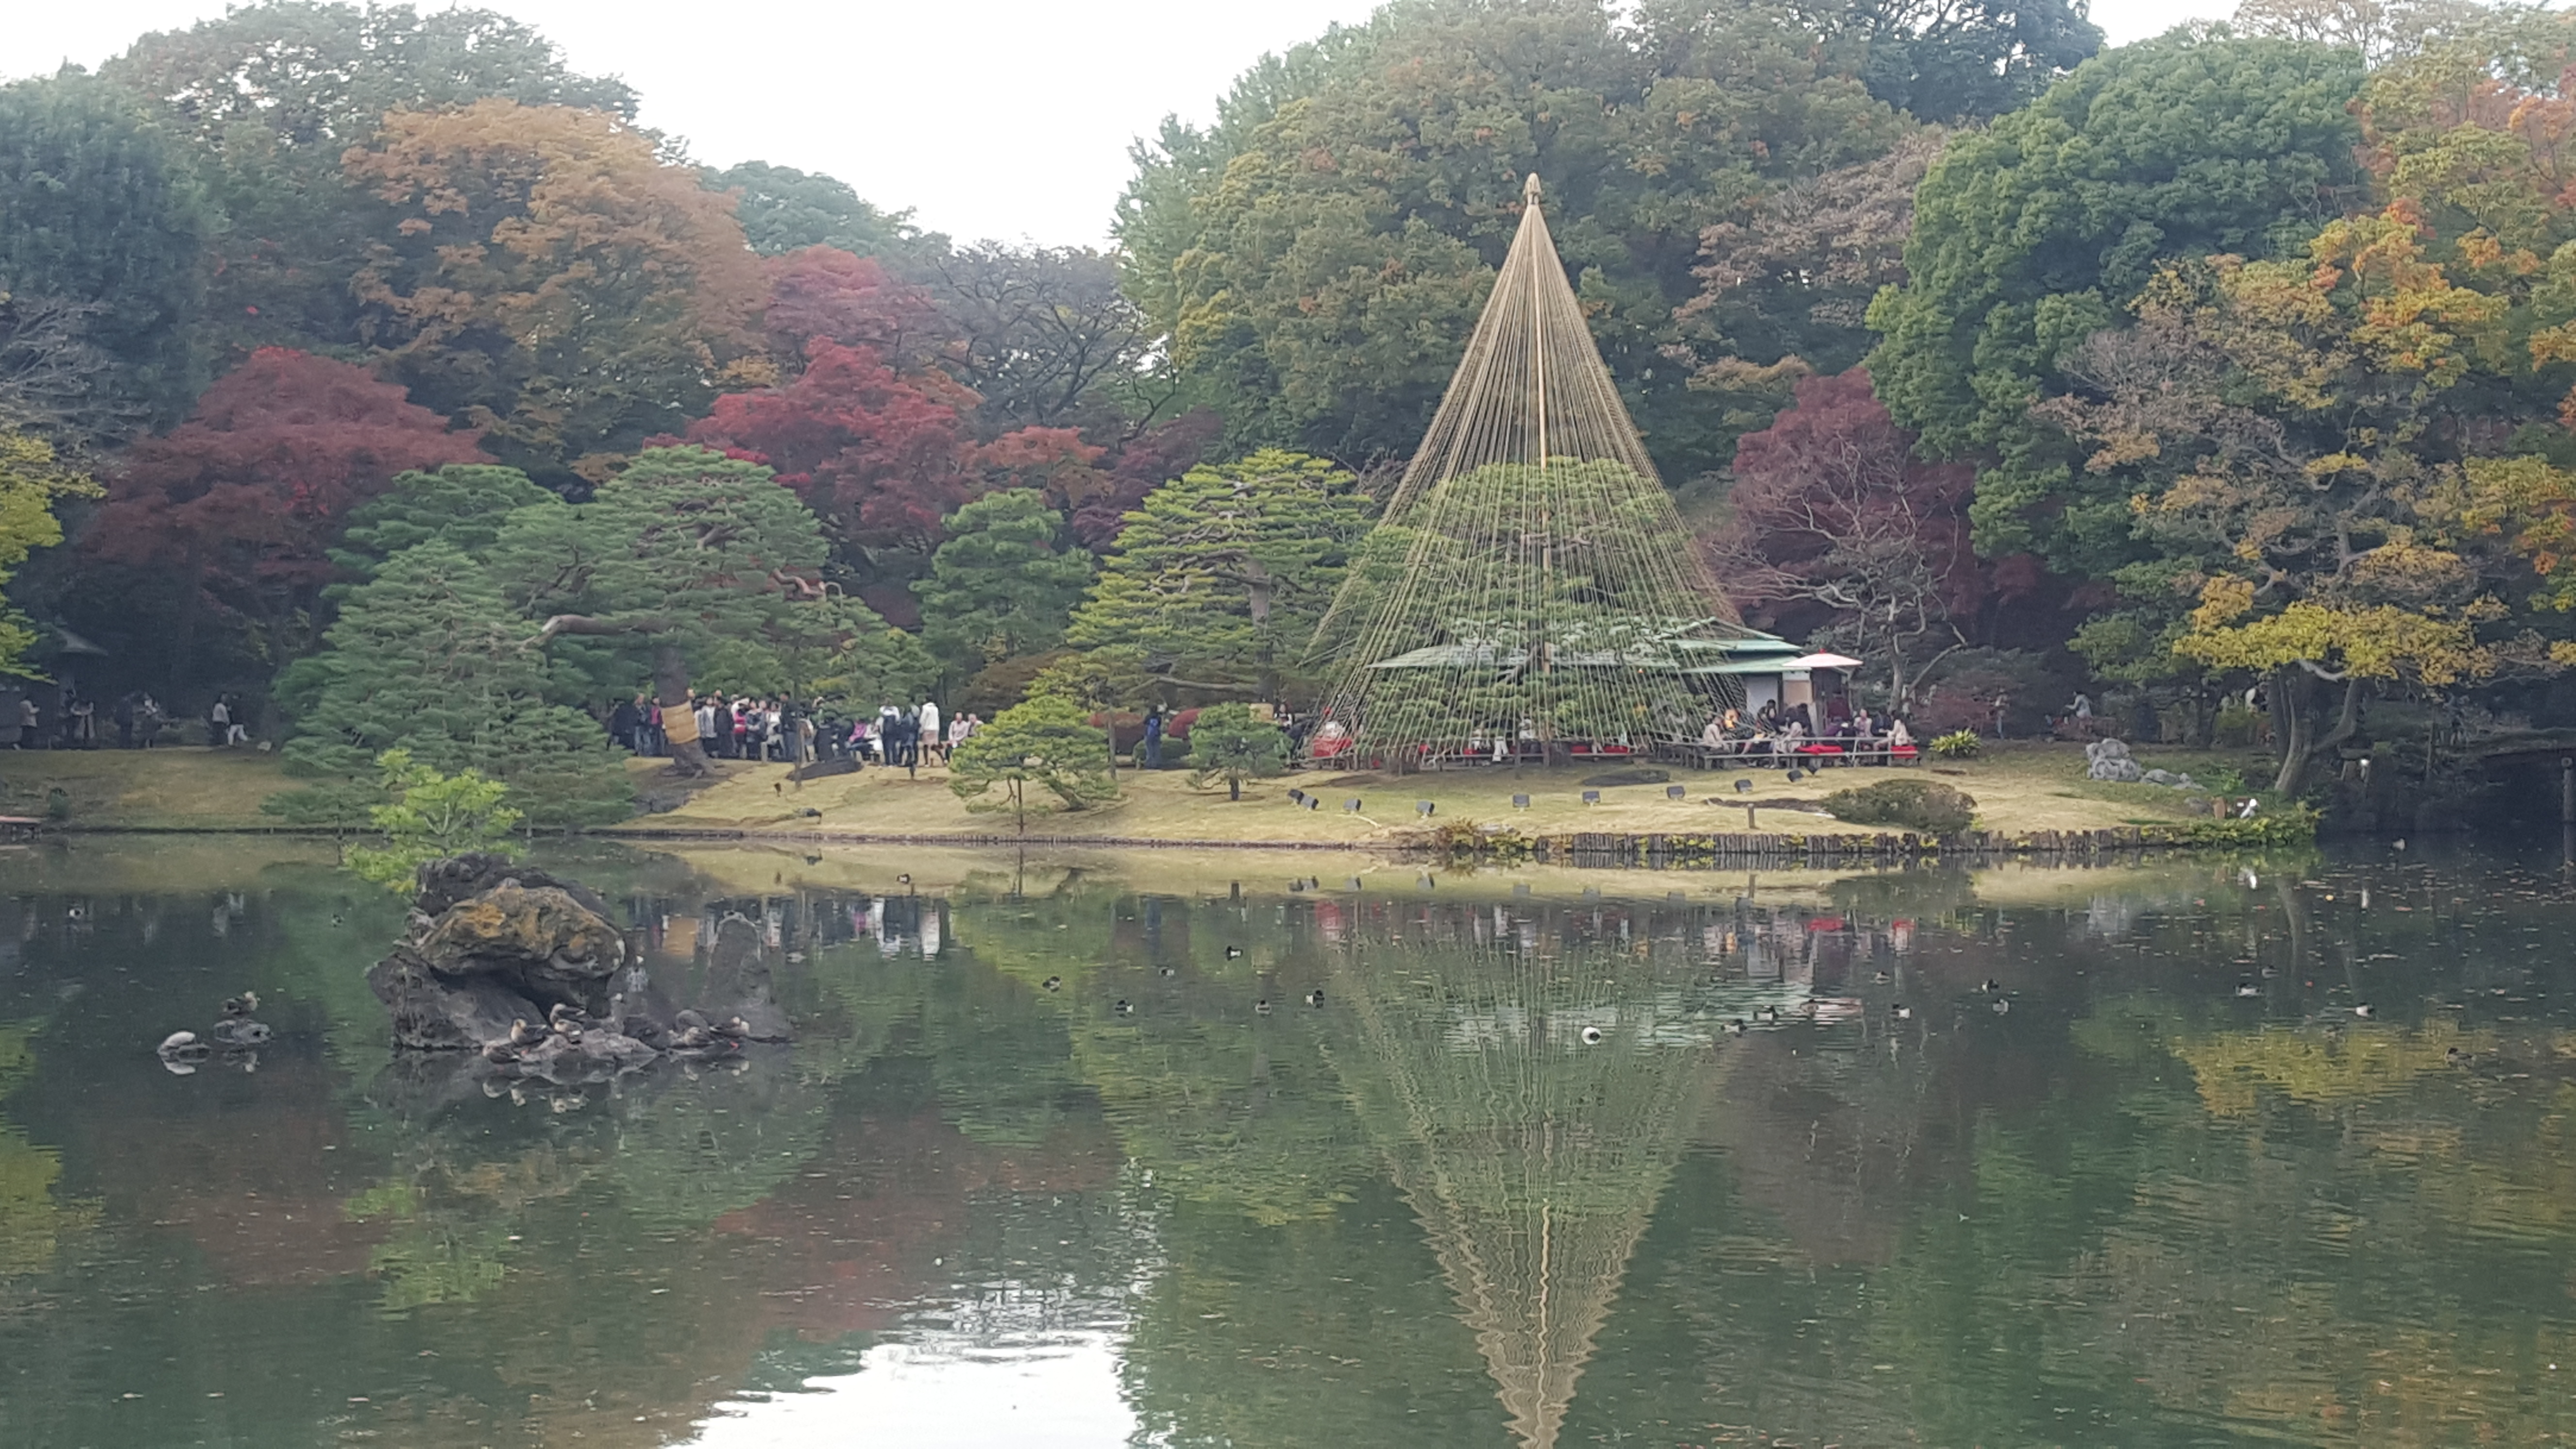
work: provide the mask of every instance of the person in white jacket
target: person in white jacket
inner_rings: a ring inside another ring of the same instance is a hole
[[[942,750],[944,738],[941,728],[940,713],[935,703],[926,700],[920,705],[919,716],[920,739],[925,750]],[[945,763],[944,750],[941,763]]]

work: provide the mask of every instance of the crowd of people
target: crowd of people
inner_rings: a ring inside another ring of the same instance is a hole
[[[174,716],[148,691],[130,691],[105,706],[66,679],[53,688],[51,709],[41,706],[33,690],[22,691],[0,713],[0,748],[89,750],[109,746],[122,749],[150,749],[179,741],[183,719]],[[239,697],[229,693],[216,696],[203,717],[206,744],[217,749],[248,745]]]
[[[690,723],[702,750],[711,758],[805,764],[841,758],[897,767],[946,762],[952,751],[984,723],[972,712],[945,719],[935,702],[901,706],[885,704],[874,714],[851,718],[838,715],[823,701],[800,702],[771,697],[713,695],[698,696],[692,703]],[[606,715],[606,731],[619,746],[641,756],[667,756],[671,739],[665,707],[645,693],[617,703]]]
[[[1767,699],[1748,720],[1733,707],[1708,721],[1699,743],[1705,748],[1725,753],[1759,757],[1778,756],[1830,757],[1865,752],[1883,752],[1898,758],[1914,755],[1917,743],[1903,717],[1893,715],[1877,716],[1839,696],[1822,702],[1823,723],[1818,725],[1815,708],[1806,702],[1787,705]]]

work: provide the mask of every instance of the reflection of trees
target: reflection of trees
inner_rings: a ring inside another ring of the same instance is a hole
[[[1710,1080],[1707,1023],[1689,1010],[1687,965],[1632,948],[1624,912],[1535,910],[1517,915],[1473,908],[1407,911],[1385,906],[1342,937],[1330,986],[1361,1029],[1357,1041],[1334,1041],[1328,1052],[1353,1104],[1423,1228],[1498,1389],[1515,1437],[1529,1447],[1553,1444],[1637,1240],[1648,1224]]]
[[[955,994],[958,973],[857,940],[841,901],[788,895],[728,904],[761,923],[789,996],[817,1023],[792,1049],[762,1050],[746,1073],[661,1070],[605,1088],[490,1099],[454,1058],[411,1059],[389,1072],[382,1015],[359,976],[391,927],[353,912],[328,877],[299,869],[231,892],[0,900],[12,971],[0,971],[0,1021],[75,1000],[42,1030],[10,1110],[63,1152],[62,1177],[44,1195],[65,1208],[97,1195],[100,1244],[30,1281],[41,1330],[13,1317],[16,1283],[0,1299],[0,1420],[35,1443],[285,1442],[310,1435],[320,1404],[333,1424],[421,1446],[671,1442],[773,1354],[812,1365],[832,1351],[781,1349],[817,1338],[837,1345],[947,1291],[962,1254],[989,1283],[1020,1271],[1040,1241],[1063,1255],[1115,1168],[1096,1123],[987,1106],[1000,1146],[962,1137],[947,1117],[929,1065],[978,1051],[977,1024],[1013,1052],[1042,1043]],[[192,1078],[168,1077],[148,1049],[165,1013],[200,1011],[252,984],[280,1035],[253,1074],[211,1067]],[[153,1365],[144,1400],[69,1398],[39,1386],[93,1379],[100,1363]],[[687,885],[643,872],[631,901],[698,920]],[[0,1126],[0,1237],[19,1242],[15,1162]],[[1111,1243],[1085,1269],[1098,1281],[1131,1281],[1133,1244]],[[1015,1221],[1008,1246],[976,1259],[978,1224]],[[693,932],[655,952],[693,962]]]
[[[1064,1022],[1073,1072],[1090,1087],[1123,1146],[1153,1173],[1155,1186],[1188,1200],[1228,1206],[1270,1226],[1331,1216],[1365,1170],[1357,1133],[1296,1001],[1313,978],[1299,951],[1305,934],[1272,904],[1180,901],[1135,895],[1115,886],[1074,882],[1039,900],[1014,896],[960,901],[955,912],[959,936],[976,962],[999,970],[1025,1002]],[[1253,1003],[1275,995],[1277,1014],[1260,1016]],[[1238,958],[1223,955],[1227,945],[1251,947]]]
[[[49,1268],[65,1239],[95,1224],[98,1205],[60,1196],[57,1183],[61,1170],[60,1153],[38,1145],[17,1125],[0,1119],[0,1295],[4,1295],[11,1280]],[[0,1102],[24,1081],[34,1064],[26,1027],[0,1024]],[[6,1296],[0,1296],[0,1308],[6,1308]]]

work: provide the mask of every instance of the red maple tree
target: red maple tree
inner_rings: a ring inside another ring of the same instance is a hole
[[[768,262],[768,291],[764,327],[773,352],[781,358],[803,358],[816,340],[870,349],[890,365],[906,373],[917,372],[956,352],[958,335],[925,290],[896,280],[878,261],[826,246],[813,246],[780,256]]]
[[[1146,429],[1109,450],[1103,467],[1107,480],[1089,496],[1073,503],[1070,523],[1075,539],[1096,552],[1106,552],[1124,525],[1125,514],[1140,507],[1145,496],[1163,483],[1179,477],[1203,460],[1224,431],[1219,417],[1202,407]]]
[[[962,417],[974,395],[935,371],[901,375],[870,348],[817,340],[809,344],[805,372],[781,386],[718,397],[709,415],[690,426],[686,440],[764,462],[823,519],[827,530],[844,549],[894,548],[927,551],[940,535],[941,519],[981,491]]]
[[[1914,454],[1915,436],[1894,423],[1863,369],[1798,382],[1794,403],[1767,427],[1739,439],[1728,523],[1710,543],[1711,559],[1721,583],[1743,606],[1773,610],[1776,626],[1809,633],[1814,642],[1846,648],[1888,671],[1889,696],[1902,708],[1930,664],[1967,643],[1963,630],[1989,586],[1970,547],[1967,509],[1976,477],[1973,466],[1925,462]]]
[[[206,612],[235,616],[263,633],[269,656],[282,661],[311,651],[319,638],[321,591],[335,573],[326,551],[339,541],[351,509],[381,493],[398,472],[488,460],[474,431],[454,430],[442,415],[410,403],[403,388],[379,380],[364,368],[284,348],[265,348],[216,382],[179,427],[134,443],[107,477],[108,499],[82,541],[85,551],[105,562],[174,572],[188,583],[188,606],[176,624],[184,645]]]

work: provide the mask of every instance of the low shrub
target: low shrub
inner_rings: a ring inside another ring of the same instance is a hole
[[[2213,738],[2220,747],[2241,748],[2250,746],[2261,738],[2266,720],[2264,713],[2239,700],[2230,700],[2218,710],[2213,723]]]
[[[1467,818],[1451,818],[1426,830],[1412,833],[1411,840],[1417,849],[1455,864],[1487,863],[1502,864],[1525,862],[1534,854],[1535,840],[1509,828],[1488,829]]]
[[[1883,781],[1866,786],[1840,790],[1825,798],[1824,807],[1834,818],[1848,823],[1892,826],[1935,835],[1954,834],[1971,828],[1976,803],[1973,798],[1950,786],[1936,782],[1910,779]]]
[[[2320,817],[2315,808],[2295,803],[2260,812],[2252,819],[2228,818],[2149,827],[2151,837],[2171,844],[2206,848],[2241,849],[2307,846],[2315,844]]]
[[[1931,740],[1928,748],[1937,756],[1953,759],[1973,758],[1981,752],[1982,740],[1974,731],[1962,729],[1940,735]]]

